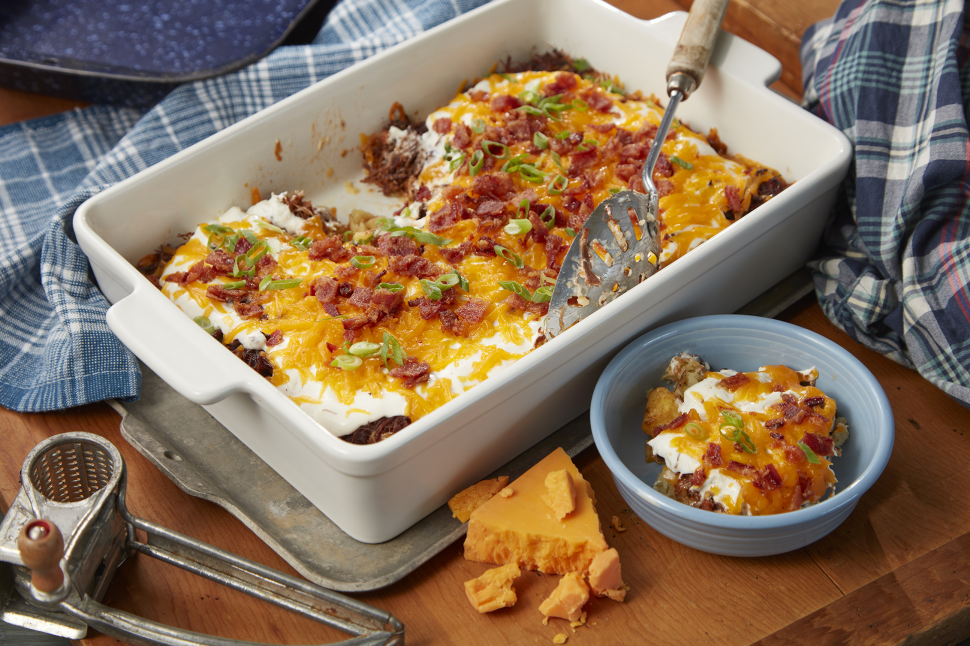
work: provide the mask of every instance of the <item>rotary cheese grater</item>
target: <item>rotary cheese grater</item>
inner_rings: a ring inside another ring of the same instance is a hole
[[[126,472],[123,458],[113,444],[88,432],[56,435],[38,444],[26,458],[21,473],[22,487],[0,525],[0,619],[8,623],[71,639],[84,639],[89,627],[131,644],[228,646],[247,643],[174,628],[105,606],[100,603],[117,568],[131,555],[142,553],[356,636],[338,643],[345,646],[403,645],[404,625],[386,612],[232,554],[130,514],[126,507]],[[135,530],[142,530],[148,538],[145,543],[139,541]]]

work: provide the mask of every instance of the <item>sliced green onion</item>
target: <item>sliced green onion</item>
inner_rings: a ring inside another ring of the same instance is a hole
[[[540,219],[546,226],[550,230],[554,227],[555,223],[555,208],[552,206],[548,206],[540,215]]]
[[[444,238],[429,232],[416,229],[411,237],[418,242],[424,244],[430,244],[438,246],[445,246],[453,241],[452,239]]]
[[[312,240],[307,238],[303,236],[300,236],[290,241],[290,245],[297,249],[301,251],[306,251],[312,244]]]
[[[707,440],[707,431],[701,426],[693,421],[685,425],[685,432],[691,437],[697,440]]]
[[[376,258],[373,256],[354,256],[350,261],[351,265],[359,269],[366,269],[374,266],[376,262]]]
[[[238,257],[234,260],[232,273],[233,277],[239,277],[245,275],[249,275],[251,276],[255,274],[255,269],[251,269],[248,271],[241,270],[239,267],[239,259],[243,258],[245,265],[245,256],[236,256]]]
[[[520,201],[516,211],[515,218],[516,219],[528,218],[530,208],[530,204],[529,199],[525,198]]]
[[[303,282],[303,278],[298,278],[294,279],[288,279],[271,281],[266,285],[265,290],[280,290],[293,288],[298,286]]]
[[[475,177],[482,167],[483,163],[484,155],[481,150],[475,150],[472,155],[469,170],[469,174],[471,177]]]
[[[250,267],[254,267],[259,260],[269,251],[269,245],[264,241],[260,241],[257,245],[251,248],[245,255],[245,262]]]
[[[505,73],[499,73],[499,76],[512,83],[517,82],[517,79],[516,79],[509,74]]]
[[[577,73],[581,73],[587,70],[591,67],[587,61],[583,58],[573,59],[573,66]]]
[[[757,448],[747,433],[741,430],[739,441],[744,451],[751,454],[757,453]]]
[[[194,318],[193,317],[193,321],[203,329],[207,333],[211,335],[215,333],[215,329],[213,325],[209,319],[203,316],[199,316]]]
[[[449,289],[459,284],[460,278],[455,272],[450,272],[439,277],[434,283],[441,289]]]
[[[553,291],[553,286],[545,285],[547,286],[541,286],[537,288],[532,297],[532,302],[537,303],[542,303],[549,302],[551,299]]]
[[[452,271],[460,279],[458,284],[460,288],[466,292],[470,292],[470,286],[469,281],[460,274],[455,270]]]
[[[810,447],[800,441],[797,446],[804,452],[805,456],[809,463],[816,464],[821,464],[821,463],[817,455]]]
[[[396,292],[400,291],[404,289],[404,285],[397,283],[383,283],[383,282],[378,285],[378,289],[384,289],[392,292]]]
[[[521,111],[534,116],[547,116],[542,109],[535,107],[531,105],[524,105],[514,109],[517,111]]]
[[[561,174],[558,174],[550,183],[547,188],[548,193],[551,195],[559,195],[568,187],[568,178]]]
[[[547,149],[549,144],[548,143],[548,137],[541,132],[537,131],[534,135],[533,139],[533,143],[537,148],[542,149]]]
[[[421,279],[420,284],[426,296],[431,300],[440,300],[442,297],[442,290],[436,283],[426,279]]]
[[[355,357],[366,358],[379,354],[381,346],[382,345],[365,341],[355,343],[349,347],[348,352]]]
[[[246,285],[246,280],[238,281],[226,282],[221,286],[225,289],[240,289]]]
[[[677,164],[683,168],[689,170],[693,170],[693,164],[689,162],[685,161],[678,157],[674,155],[670,156],[670,161]]]
[[[258,218],[255,221],[256,224],[261,227],[279,233],[284,233],[283,229],[277,226]]]
[[[521,269],[524,265],[522,258],[501,245],[495,245],[494,248],[495,253],[516,267]]]
[[[610,194],[613,195],[614,195],[622,190],[621,189],[614,187],[609,189]]]
[[[531,90],[526,89],[521,92],[517,95],[519,99],[528,104],[532,104],[539,100],[539,95],[535,92]]]
[[[530,220],[526,219],[512,219],[504,228],[505,232],[510,235],[515,236],[523,235],[529,233],[532,229],[532,224]]]
[[[530,164],[523,164],[519,167],[518,171],[521,177],[525,180],[531,183],[540,184],[544,182],[547,174],[539,170],[534,166]]]
[[[563,130],[555,135],[557,139],[564,140],[568,138],[571,134],[572,133],[568,130]]]
[[[609,78],[601,78],[599,81],[599,85],[608,91],[615,94],[625,95],[625,91],[621,87],[616,84]]]
[[[241,236],[245,238],[249,243],[255,246],[257,243],[257,239],[254,233],[250,229],[246,229],[239,232]]]
[[[735,426],[727,424],[722,424],[719,430],[720,434],[727,439],[733,442],[738,442],[742,433],[741,429]],[[725,432],[725,429],[729,429],[729,432]]]
[[[522,163],[527,157],[527,154],[521,154],[509,159],[500,169],[503,172],[508,172],[513,173],[517,171]]]
[[[531,302],[532,296],[528,290],[516,281],[501,281],[498,283],[501,288],[514,293],[526,300]]]
[[[589,107],[588,103],[581,99],[576,98],[572,102],[572,108],[580,112],[584,112],[588,111]]]
[[[225,235],[230,235],[236,232],[230,227],[219,224],[214,223],[212,224],[206,224],[201,226],[202,230],[206,232],[211,234],[215,233],[219,233]]]
[[[224,245],[226,241],[226,237],[222,234],[218,233],[213,233],[208,236],[206,244],[207,248],[211,250],[215,250],[220,248]]]
[[[343,242],[346,243],[350,241],[353,237],[354,233],[353,231],[346,231],[343,235]],[[365,241],[361,241],[367,244],[372,240],[374,236],[373,235]]]
[[[599,144],[598,140],[590,138],[585,138],[582,143],[588,145],[592,147],[597,147]]]
[[[481,149],[487,154],[497,159],[508,159],[510,156],[510,150],[508,146],[499,142],[483,139],[481,142]],[[497,154],[490,149],[493,145],[499,148],[500,154]]]
[[[740,429],[744,429],[744,423],[742,417],[737,413],[729,410],[721,411],[721,416],[725,419],[727,424],[734,426]]]
[[[553,151],[551,155],[553,160],[553,161],[560,170],[565,170],[561,162],[561,158],[559,154]]]
[[[453,171],[460,166],[463,162],[465,158],[465,154],[461,153],[458,157],[452,158],[450,161],[449,170]]]
[[[381,358],[384,362],[385,368],[388,368],[387,360],[389,358],[399,365],[403,365],[406,355],[395,337],[384,331],[380,354]]]
[[[261,292],[265,291],[270,283],[272,282],[272,278],[269,274],[260,281],[258,290]]]
[[[576,235],[576,230],[571,227],[567,227],[566,226],[565,231],[570,237],[575,237]]]
[[[472,120],[470,128],[476,134],[481,134],[485,128],[485,124],[483,120],[479,118],[475,118],[477,119]]]
[[[339,355],[333,359],[330,365],[333,367],[339,368],[346,371],[352,371],[358,369],[363,363],[362,359],[358,357],[350,355]]]

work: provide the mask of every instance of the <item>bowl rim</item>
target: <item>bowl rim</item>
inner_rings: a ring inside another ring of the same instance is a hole
[[[860,497],[873,485],[886,467],[893,448],[895,431],[893,413],[887,397],[878,381],[862,362],[842,347],[814,332],[787,322],[762,317],[730,314],[695,317],[668,324],[650,331],[631,342],[613,358],[598,380],[591,403],[590,420],[594,441],[600,454],[615,478],[639,497],[640,501],[654,507],[658,513],[677,516],[685,521],[727,529],[771,530],[795,525],[814,524],[830,513],[848,505],[855,505]],[[857,479],[836,494],[810,507],[779,514],[759,516],[735,516],[712,513],[689,506],[662,495],[636,475],[621,461],[608,437],[602,415],[605,399],[617,374],[645,349],[661,341],[712,327],[727,331],[760,331],[786,334],[831,356],[862,382],[863,389],[873,394],[878,414],[872,419],[879,431],[875,448],[867,464]]]

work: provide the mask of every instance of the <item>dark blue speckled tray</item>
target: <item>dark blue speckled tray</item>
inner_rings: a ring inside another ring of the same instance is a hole
[[[261,58],[281,44],[307,43],[315,36],[335,0],[0,0],[0,85],[28,91],[102,103],[143,107],[151,105],[179,84],[232,72]]]

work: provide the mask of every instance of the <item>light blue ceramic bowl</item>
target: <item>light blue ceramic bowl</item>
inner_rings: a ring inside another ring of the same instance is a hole
[[[879,383],[863,364],[843,348],[812,332],[784,322],[758,317],[725,315],[691,318],[658,328],[633,341],[613,359],[599,379],[592,401],[590,414],[593,438],[625,501],[638,516],[663,535],[701,551],[731,556],[765,556],[799,549],[827,535],[845,520],[855,507],[861,495],[873,485],[886,466],[894,443],[894,422],[889,402]],[[651,488],[662,467],[644,460],[645,435],[641,429],[647,389],[666,384],[661,379],[671,357],[685,351],[700,355],[716,370],[724,368],[750,372],[764,365],[783,364],[798,370],[814,366],[819,370],[818,387],[837,402],[839,415],[846,418],[850,433],[841,457],[833,458],[833,469],[839,482],[834,496],[810,508],[772,516],[738,517],[704,511],[673,501]]]

